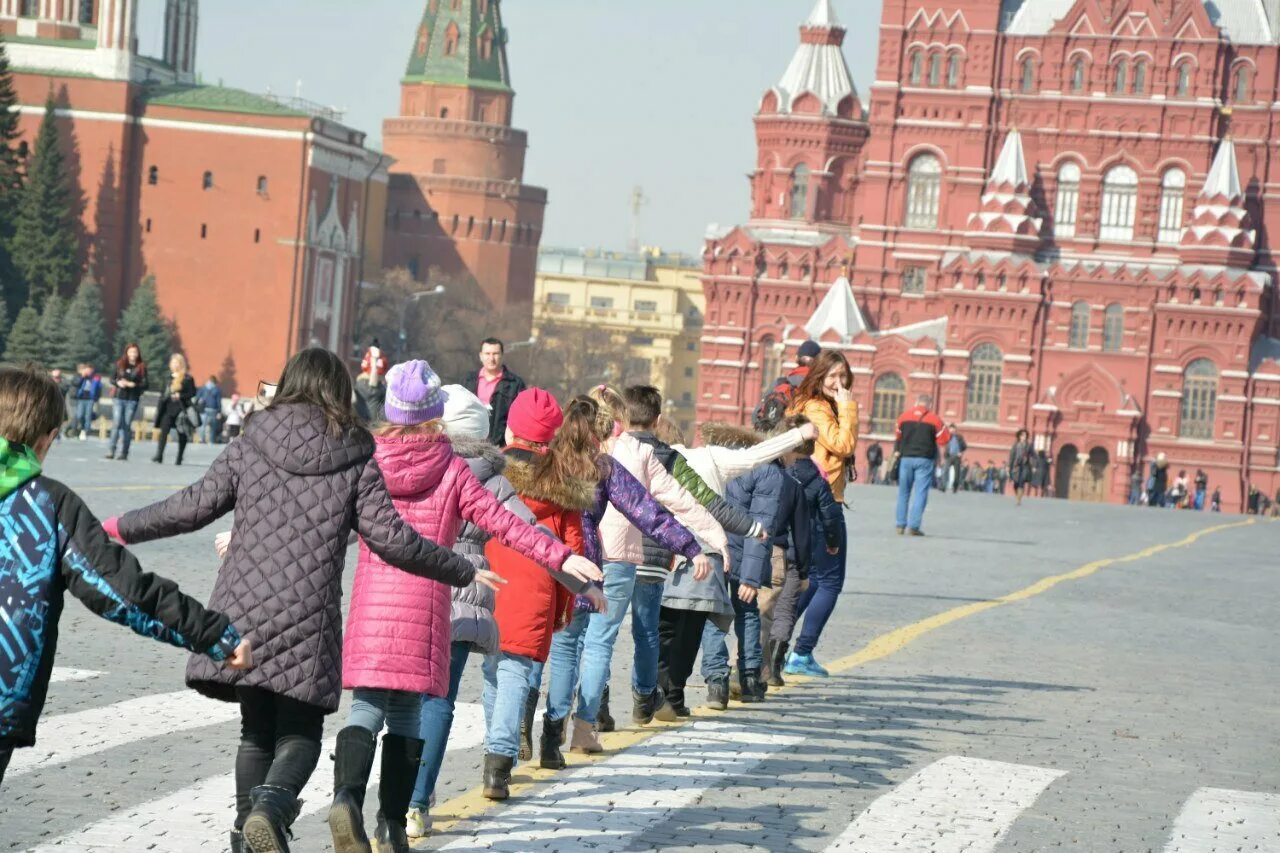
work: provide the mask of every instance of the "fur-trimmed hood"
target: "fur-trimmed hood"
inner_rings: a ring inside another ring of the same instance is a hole
[[[483,439],[459,438],[451,438],[454,453],[468,462],[478,479],[485,482],[492,477],[503,474],[508,461],[500,449]]]
[[[510,448],[505,454],[506,462],[505,475],[520,496],[528,499],[547,502],[567,510],[585,512],[594,506],[598,482],[584,480],[575,478],[564,482],[553,482],[546,478],[535,479],[534,463],[536,458],[531,452]]]
[[[745,427],[724,423],[712,422],[701,425],[699,432],[702,442],[707,445],[727,447],[735,449],[755,446],[764,440],[764,436],[755,430]]]

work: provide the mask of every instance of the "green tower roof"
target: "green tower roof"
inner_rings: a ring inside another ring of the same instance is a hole
[[[430,0],[416,35],[404,82],[427,82],[503,90],[511,90],[506,51],[507,34],[502,24],[498,0]]]

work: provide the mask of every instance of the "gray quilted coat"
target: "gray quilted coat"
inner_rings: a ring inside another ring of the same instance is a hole
[[[193,656],[187,667],[187,683],[203,695],[234,702],[237,685],[259,687],[334,712],[340,700],[342,644],[341,579],[350,532],[356,530],[376,555],[407,571],[457,587],[466,587],[475,578],[473,564],[421,537],[398,516],[373,455],[373,438],[362,428],[334,438],[318,408],[285,404],[253,415],[246,423],[243,438],[229,445],[200,480],[162,502],[124,515],[118,523],[123,540],[136,543],[192,532],[235,509],[232,543],[217,578],[209,606],[226,613],[252,643],[255,668],[243,673]]]

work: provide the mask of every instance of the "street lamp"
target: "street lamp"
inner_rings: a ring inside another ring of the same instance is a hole
[[[540,341],[536,334],[524,341],[507,345],[507,349],[515,349],[534,346]]]
[[[403,361],[407,337],[405,320],[409,306],[423,298],[440,295],[446,292],[445,285],[437,285],[435,288],[410,294],[406,299],[399,317],[399,341],[398,360]]]

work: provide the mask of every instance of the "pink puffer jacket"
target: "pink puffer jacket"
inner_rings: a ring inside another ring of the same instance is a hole
[[[451,587],[389,567],[361,541],[343,648],[343,686],[387,689],[447,696],[450,665]],[[491,533],[499,541],[549,568],[559,569],[572,553],[569,548],[509,512],[481,483],[443,437],[408,436],[392,438],[378,437],[375,456],[397,510],[419,533],[446,548],[452,547],[465,520]]]

